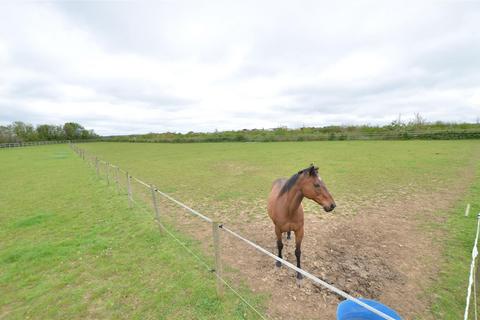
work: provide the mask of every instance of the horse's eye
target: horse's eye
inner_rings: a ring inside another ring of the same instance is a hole
[[[320,184],[318,183],[314,183],[314,187],[319,188],[320,186]]]

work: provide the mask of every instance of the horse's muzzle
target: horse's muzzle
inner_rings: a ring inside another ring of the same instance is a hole
[[[337,204],[333,203],[328,207],[324,207],[324,209],[326,212],[330,212],[337,206],[335,205]]]

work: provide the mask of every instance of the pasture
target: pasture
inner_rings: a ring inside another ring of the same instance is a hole
[[[58,145],[0,150],[1,174],[0,199],[0,319],[242,319],[250,315],[250,311],[228,291],[221,301],[216,296],[214,279],[208,272],[170,238],[160,234],[151,214],[140,207],[129,209],[127,198],[96,177],[95,173],[65,145]],[[253,304],[259,300],[244,289],[243,293]],[[183,237],[194,249],[196,244]]]
[[[475,180],[480,152],[480,143],[475,141],[345,141],[339,142],[262,143],[151,144],[147,143],[92,143],[80,145],[86,150],[121,167],[203,213],[227,223],[264,247],[276,253],[273,227],[266,214],[266,198],[272,181],[279,176],[287,177],[314,161],[338,205],[333,214],[327,214],[313,202],[305,201],[306,215],[303,264],[305,269],[351,293],[381,300],[395,307],[407,318],[441,318],[458,317],[462,311],[475,217],[451,221],[452,217],[462,216],[468,192]],[[276,318],[303,317],[332,319],[338,298],[323,290],[307,284],[299,290],[293,284],[294,274],[272,269],[273,262],[255,255],[251,250],[226,239],[223,257],[227,263],[237,269],[253,290],[271,294],[268,314]],[[294,263],[293,245],[286,243],[285,257]],[[453,264],[463,272],[444,272]],[[472,212],[479,211],[478,203],[472,197]],[[195,234],[195,228],[180,229],[189,234]],[[446,305],[437,301],[450,301]],[[450,277],[448,281],[440,277]]]
[[[314,162],[338,205],[333,213],[326,213],[318,206],[305,200],[304,269],[352,294],[378,299],[396,309],[407,319],[452,319],[461,316],[468,273],[470,252],[474,234],[475,213],[479,211],[480,184],[477,173],[480,145],[479,141],[339,141],[331,142],[155,144],[145,143],[88,143],[79,145],[100,158],[116,165],[205,214],[229,225],[261,245],[275,252],[275,238],[272,225],[266,214],[266,198],[273,180],[281,176],[287,177]],[[143,318],[156,317],[167,309],[165,318],[220,318],[251,317],[246,308],[230,295],[220,302],[216,299],[214,282],[193,260],[166,237],[159,235],[150,215],[129,210],[126,196],[96,177],[94,172],[64,145],[0,151],[2,173],[0,222],[7,227],[0,231],[2,246],[0,250],[0,290],[7,293],[0,303],[0,314],[20,318],[24,315],[52,317],[92,317]],[[266,314],[273,318],[303,318],[332,319],[339,298],[308,283],[301,288],[294,286],[294,274],[283,269],[275,270],[272,262],[224,236],[222,254],[230,279],[246,284],[255,294],[243,287],[243,292],[260,306],[259,297],[266,297]],[[181,220],[177,209],[162,202],[162,212],[169,215],[168,223],[197,250],[208,254],[206,239],[193,220]],[[292,244],[286,243],[285,259],[295,261]],[[472,204],[472,215],[466,218],[462,215],[467,201]],[[136,188],[137,199],[148,198]],[[188,287],[189,294],[178,293]]]

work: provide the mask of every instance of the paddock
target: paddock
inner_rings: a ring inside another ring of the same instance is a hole
[[[438,285],[430,279],[440,271],[434,265],[440,261],[449,261],[441,256],[441,247],[449,244],[433,242],[433,238],[440,235],[447,241],[450,237],[446,230],[438,226],[445,221],[459,229],[458,221],[450,221],[453,215],[465,218],[465,200],[472,197],[470,187],[476,183],[473,173],[476,169],[474,161],[478,155],[478,144],[472,140],[459,144],[444,142],[427,143],[417,142],[356,142],[318,143],[319,154],[332,154],[315,161],[322,169],[322,174],[336,198],[338,206],[334,214],[322,213],[313,206],[306,205],[305,269],[308,273],[338,288],[350,296],[374,298],[394,308],[407,319],[415,317],[434,318],[436,312],[463,312],[471,247],[462,253],[462,284],[458,290],[458,306],[447,311],[441,309],[441,303],[422,300],[422,294]],[[290,164],[268,162],[269,144],[240,144],[244,158],[229,144],[218,144],[193,146],[195,157],[187,161],[185,146],[148,144],[94,143],[79,145],[81,158],[90,158],[91,172],[96,175],[96,158],[98,162],[98,175],[106,186],[128,195],[128,181],[125,171],[129,171],[132,205],[144,203],[148,212],[153,209],[151,186],[213,221],[224,223],[229,230],[271,252],[276,252],[272,226],[265,213],[261,181],[269,179],[275,173],[291,174]],[[316,282],[308,282],[300,288],[296,287],[294,270],[286,268],[275,270],[272,259],[239,239],[221,233],[220,247],[224,276],[235,286],[242,282],[256,293],[269,295],[267,307],[263,316],[276,319],[290,318],[293,314],[303,318],[333,319],[336,305],[343,297]],[[213,255],[209,265],[215,264],[211,226],[198,227],[198,217],[187,215],[185,209],[165,197],[156,197],[160,220],[177,231],[188,235],[202,248],[201,252]],[[284,257],[287,262],[295,262],[292,242],[285,241]],[[277,153],[283,154],[302,145],[285,143],[275,147]],[[212,180],[218,172],[228,177],[219,185],[212,185]],[[388,164],[384,160],[396,153],[399,157]],[[469,223],[460,226],[467,231],[475,215],[471,215]],[[349,163],[348,157],[360,159],[359,163]],[[479,204],[472,200],[471,210],[477,210]],[[258,156],[252,161],[247,160],[254,152]],[[413,269],[415,260],[423,262]],[[207,149],[203,154],[197,148]]]

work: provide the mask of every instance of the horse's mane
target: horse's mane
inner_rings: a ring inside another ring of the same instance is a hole
[[[317,172],[318,168],[313,166],[313,163],[310,167],[306,168],[291,176],[285,183],[282,187],[278,196],[280,197],[281,196],[290,190],[295,184],[300,176],[304,173],[308,171],[312,175],[317,175]]]
[[[289,178],[282,187],[278,196],[280,196],[287,192],[294,186],[300,175],[299,173],[296,173]]]

